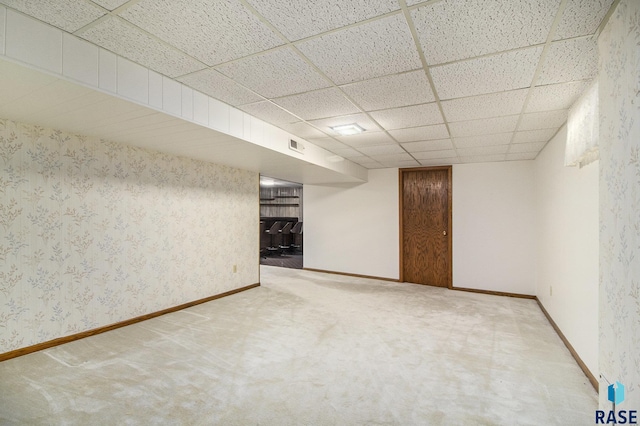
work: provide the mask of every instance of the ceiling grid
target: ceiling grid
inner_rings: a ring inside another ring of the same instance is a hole
[[[568,109],[595,76],[597,61],[595,39],[619,0],[335,0],[288,2],[271,0],[0,0],[1,4],[59,28],[233,106],[367,168],[373,168],[534,159],[566,121]],[[360,125],[366,132],[352,136],[340,136],[331,127],[353,123]]]

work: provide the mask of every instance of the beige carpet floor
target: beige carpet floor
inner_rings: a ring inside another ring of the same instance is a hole
[[[462,292],[409,284],[402,284],[262,266],[261,287],[121,329],[0,363],[0,424],[147,425],[157,424],[200,425],[593,425],[597,395],[534,301]]]

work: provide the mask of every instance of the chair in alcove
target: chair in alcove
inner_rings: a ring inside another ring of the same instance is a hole
[[[280,232],[281,236],[279,247],[281,255],[290,249],[291,245],[291,231],[293,224],[292,222],[287,222],[281,230]]]
[[[293,252],[299,251],[302,252],[302,240],[303,226],[303,222],[299,221],[293,227],[290,232],[292,236],[291,248]]]
[[[267,249],[269,245],[270,241],[269,235],[267,233],[266,226],[266,222],[264,221],[260,221],[260,225],[259,229],[260,235],[260,256],[262,257],[266,257]]]
[[[266,252],[269,254],[276,253],[280,250],[279,247],[281,240],[281,236],[280,232],[281,226],[281,222],[276,220],[272,225],[266,232],[269,236],[269,244],[266,248]]]

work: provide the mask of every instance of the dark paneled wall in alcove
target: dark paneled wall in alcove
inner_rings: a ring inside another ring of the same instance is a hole
[[[302,221],[302,186],[291,187],[283,186],[260,186],[260,217],[296,217]]]

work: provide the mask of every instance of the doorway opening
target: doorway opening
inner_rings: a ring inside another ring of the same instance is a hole
[[[260,175],[260,264],[274,266],[298,269],[302,269],[304,248],[303,239],[303,224],[302,220],[303,214],[303,188],[302,184]]]

